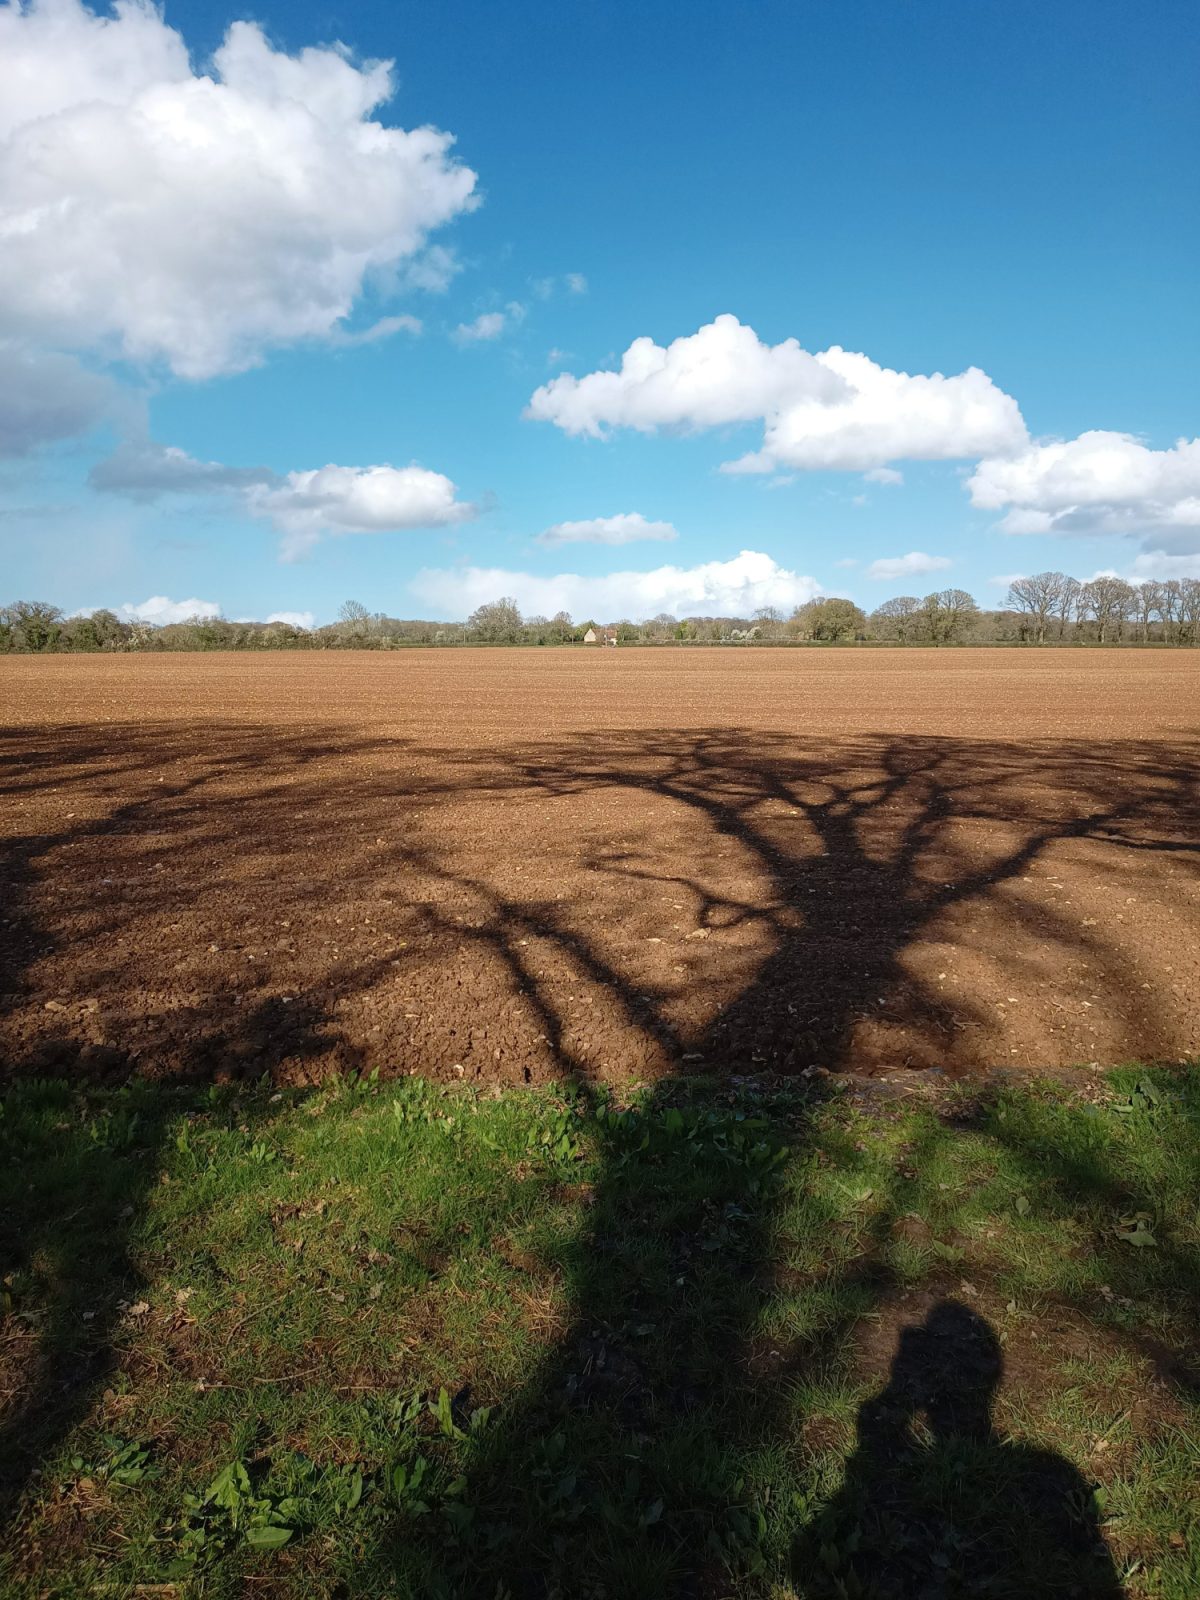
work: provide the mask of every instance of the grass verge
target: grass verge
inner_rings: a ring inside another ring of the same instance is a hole
[[[575,1088],[490,1095],[411,1079],[340,1081],[314,1093],[259,1087],[78,1089],[59,1081],[11,1084],[0,1103],[0,1590],[10,1594],[585,1597],[772,1595],[819,1600],[970,1595],[1192,1599],[1200,1590],[1200,1256],[1200,1070],[1118,1072],[1086,1093],[1051,1084],[947,1089],[930,1099],[761,1080],[672,1082],[618,1099]]]

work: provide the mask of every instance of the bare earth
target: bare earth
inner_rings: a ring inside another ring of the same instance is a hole
[[[525,1081],[574,1071],[623,1079],[677,1069],[1048,1067],[1200,1054],[1200,651],[550,650],[0,659],[0,1061],[7,1070],[318,1076],[334,1067]]]

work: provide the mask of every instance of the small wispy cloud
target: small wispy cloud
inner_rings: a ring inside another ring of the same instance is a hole
[[[930,555],[920,551],[913,551],[904,555],[891,558],[881,558],[874,561],[867,568],[867,577],[876,580],[888,580],[931,573],[949,568],[954,564],[950,558]]]
[[[423,324],[419,318],[406,314],[383,317],[365,329],[353,331],[337,328],[330,333],[327,342],[339,348],[353,348],[376,343],[402,332],[418,337],[423,331]]]
[[[535,542],[551,548],[568,544],[593,543],[613,546],[648,540],[667,541],[676,539],[679,533],[670,522],[649,520],[639,513],[625,513],[584,520],[568,521],[553,525],[537,536]]]
[[[530,279],[529,286],[535,297],[540,300],[549,300],[561,289],[571,295],[582,295],[588,292],[588,282],[586,276],[578,272],[570,272],[558,277],[553,275]]]
[[[452,339],[461,346],[497,340],[509,329],[518,325],[524,320],[526,309],[522,303],[513,301],[502,310],[482,313],[470,323],[461,323],[453,330]]]

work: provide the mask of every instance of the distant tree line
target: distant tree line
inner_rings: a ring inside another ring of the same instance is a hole
[[[620,644],[836,645],[881,643],[909,645],[1200,645],[1200,578],[1133,584],[1105,575],[1084,583],[1057,571],[1012,580],[1002,609],[984,609],[963,589],[947,588],[921,597],[896,595],[868,614],[848,598],[820,597],[798,607],[788,616],[774,607],[761,608],[750,617],[697,616],[680,619],[666,612],[638,623],[624,618],[600,626],[592,618],[577,623],[564,611],[552,617],[522,615],[515,599],[506,596],[477,608],[464,623],[397,619],[348,600],[332,624],[308,630],[285,622],[233,622],[204,616],[162,625],[122,619],[109,609],[69,617],[51,603],[19,601],[0,608],[0,653],[321,649],[392,649],[423,646],[501,645],[580,646],[590,628]]]
[[[914,643],[1086,643],[1102,645],[1130,643],[1200,644],[1200,579],[1131,582],[1104,574],[1084,583],[1067,574],[1053,570],[1012,580],[1003,609],[982,611],[969,593],[952,588],[923,597],[901,596],[887,601],[867,618],[867,637]]]

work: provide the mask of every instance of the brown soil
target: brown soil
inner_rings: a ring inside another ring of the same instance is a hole
[[[0,1058],[9,1069],[315,1077],[335,1067],[531,1082],[570,1071],[620,1079],[688,1068],[730,1070],[1039,1067],[1185,1057],[1200,1051],[1200,651],[730,651],[693,649],[0,659]]]

